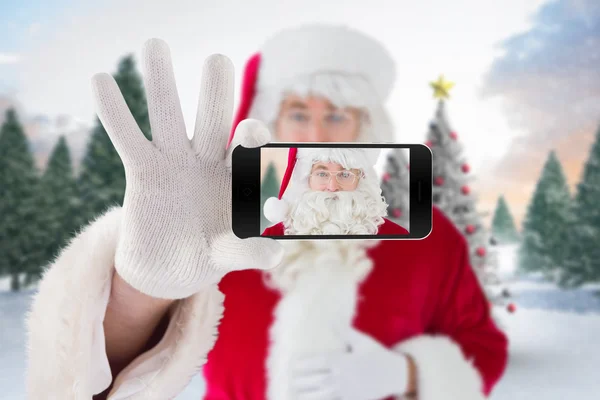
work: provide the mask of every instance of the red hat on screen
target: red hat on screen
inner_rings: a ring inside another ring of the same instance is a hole
[[[368,149],[364,148],[303,148],[289,148],[287,166],[282,181],[278,197],[272,197],[267,199],[263,207],[264,216],[273,223],[278,223],[284,221],[290,211],[290,205],[297,201],[305,191],[309,190],[309,179],[313,164],[317,162],[327,162],[336,163],[347,169],[358,169],[362,171],[364,179],[378,179],[374,167],[381,153],[379,148]]]
[[[272,197],[267,199],[263,208],[264,214],[267,219],[272,222],[277,223],[285,219],[289,208],[287,202],[282,199],[283,196],[291,179],[291,176],[295,166],[297,158],[297,148],[290,148],[288,155],[288,160],[286,169],[280,188],[278,198]]]
[[[234,119],[228,146],[231,142],[236,126],[244,119],[255,118],[269,125],[277,117],[280,105],[287,93],[293,93],[302,96],[312,95],[324,97],[337,106],[349,106],[367,110],[374,131],[360,141],[383,142],[394,142],[394,133],[383,106],[392,89],[395,78],[395,64],[386,49],[377,41],[361,32],[343,26],[312,24],[281,31],[267,41],[259,52],[253,55],[246,63],[243,74],[240,103]]]

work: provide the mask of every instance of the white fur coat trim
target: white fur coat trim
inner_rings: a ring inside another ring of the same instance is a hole
[[[27,318],[28,340],[28,355],[26,376],[28,399],[91,399],[93,395],[106,389],[111,384],[111,375],[105,350],[103,322],[114,272],[114,257],[120,229],[121,208],[112,208],[77,235],[45,272]],[[142,355],[117,377],[109,399],[172,399],[185,387],[204,362],[216,339],[217,327],[223,312],[223,295],[213,286],[194,296],[180,301],[174,305],[167,331],[159,344],[152,350]]]
[[[368,274],[372,267],[372,261],[366,256],[366,248],[377,244],[368,242],[340,241],[285,242],[286,256],[278,271],[286,271],[275,281],[284,294],[274,310],[274,321],[269,332],[271,343],[266,362],[268,384],[266,397],[270,400],[294,400],[292,367],[294,358],[298,356],[339,350],[343,350],[347,345],[339,335],[339,328],[351,326],[356,310],[358,285]]]
[[[483,382],[478,371],[469,360],[465,359],[462,351],[459,346],[446,336],[439,336],[421,335],[398,344],[394,349],[412,357],[417,367],[417,388],[419,400],[447,400],[451,399],[472,400],[481,400],[485,399],[483,392]]]

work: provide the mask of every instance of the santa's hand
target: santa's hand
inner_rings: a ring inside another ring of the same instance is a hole
[[[146,140],[133,118],[114,79],[109,74],[98,74],[93,77],[92,84],[98,115],[124,165],[127,184],[123,207],[123,216],[119,242],[116,250],[115,267],[121,277],[138,290],[152,296],[166,298],[182,298],[192,295],[206,285],[217,283],[229,270],[249,268],[269,269],[280,263],[283,251],[278,241],[266,238],[239,239],[233,234],[231,225],[231,154],[235,146],[226,149],[232,121],[233,101],[233,67],[229,59],[221,55],[214,55],[208,58],[204,67],[194,137],[190,140],[187,136],[174,77],[169,48],[162,40],[152,39],[145,44],[143,55],[144,79],[153,141]],[[260,146],[269,142],[270,136],[267,128],[257,121],[248,120],[241,123],[236,131],[235,142],[248,147]]]
[[[351,328],[345,335],[349,346],[348,351],[343,351],[304,357],[297,360],[293,367],[293,378],[292,389],[296,400],[374,400],[394,396],[400,396],[406,393],[408,386],[408,377],[409,369],[407,357],[400,353],[394,352],[386,348],[369,336]]]

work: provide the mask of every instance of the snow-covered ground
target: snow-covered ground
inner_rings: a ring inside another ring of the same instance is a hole
[[[510,352],[509,365],[505,375],[492,394],[492,400],[559,400],[566,399],[591,400],[600,398],[600,314],[591,314],[583,315],[553,311],[520,308],[515,314],[505,319],[507,332],[510,340]]]
[[[600,398],[600,285],[588,285],[581,289],[573,291],[562,291],[555,286],[531,277],[515,279],[515,247],[506,246],[500,249],[500,260],[499,273],[507,283],[517,309],[516,313],[508,314],[504,309],[497,309],[510,340],[510,356],[509,365],[505,375],[493,393],[492,400],[519,400],[523,399],[558,400],[568,399],[591,400]],[[24,314],[28,307],[32,290],[17,294],[6,293],[9,283],[5,280],[0,283],[0,398],[10,400],[24,399]],[[198,375],[177,400],[200,400],[203,392],[202,378]]]

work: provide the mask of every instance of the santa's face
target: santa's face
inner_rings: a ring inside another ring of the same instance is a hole
[[[377,233],[379,225],[384,222],[383,218],[387,213],[387,204],[381,195],[381,191],[377,182],[372,182],[364,178],[362,171],[355,169],[344,169],[340,164],[319,162],[313,165],[304,193],[293,204],[284,225],[286,235],[373,235]]]
[[[277,140],[287,142],[355,142],[360,132],[362,112],[355,108],[338,108],[325,98],[321,97],[304,97],[289,95],[283,101],[275,125],[275,133]]]

